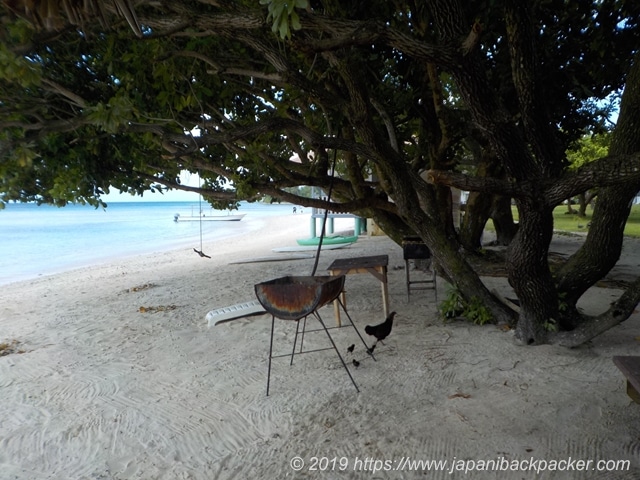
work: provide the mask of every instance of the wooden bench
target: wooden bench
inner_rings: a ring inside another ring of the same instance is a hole
[[[614,356],[613,359],[614,364],[620,369],[627,379],[627,393],[630,398],[637,403],[640,403],[640,356]]]

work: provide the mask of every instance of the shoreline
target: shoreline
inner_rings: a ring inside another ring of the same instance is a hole
[[[193,252],[192,248],[200,248],[200,237],[187,240],[180,240],[147,251],[140,251],[141,247],[126,253],[109,255],[96,260],[80,260],[76,263],[46,271],[46,267],[44,273],[29,273],[21,275],[19,279],[0,279],[0,286],[4,287],[17,283],[21,283],[81,270],[97,267],[107,267],[112,264],[118,264],[129,261],[135,261],[138,257],[143,257],[177,253],[183,251]],[[257,234],[263,238],[278,237],[278,233],[269,232],[270,223],[277,227],[294,228],[287,226],[286,219],[295,217],[290,214],[286,215],[276,215],[251,219],[249,226],[238,232],[232,232],[219,236],[211,233],[203,238],[203,245],[206,254],[207,246],[214,248],[220,246],[226,249],[229,243],[242,237]],[[302,222],[307,230],[310,216],[306,214],[306,218]],[[297,215],[296,220],[303,220],[303,215]]]
[[[163,202],[122,203],[105,210],[97,210],[91,207],[74,205],[64,209],[26,204],[19,204],[0,215],[0,226],[9,233],[9,237],[0,248],[2,255],[0,259],[0,285],[36,278],[42,275],[49,275],[96,264],[103,264],[123,258],[188,247],[192,245],[199,247],[201,235],[207,243],[235,235],[249,234],[263,226],[262,217],[285,216],[292,212],[287,205],[251,205],[244,207],[246,218],[240,222],[208,222],[200,225],[196,222],[172,222],[175,212],[181,210],[176,204]]]
[[[0,477],[14,480],[127,479],[235,480],[241,478],[399,479],[416,477],[416,471],[357,470],[363,459],[397,462],[404,458],[450,462],[444,471],[421,471],[434,479],[451,479],[452,460],[474,461],[495,459],[560,461],[566,459],[628,461],[629,469],[601,473],[602,478],[629,480],[640,477],[640,408],[626,395],[624,378],[611,361],[613,355],[637,355],[639,314],[581,347],[570,350],[555,346],[522,347],[513,344],[512,333],[490,325],[481,327],[459,320],[443,323],[436,312],[433,291],[417,291],[407,300],[402,249],[386,237],[362,237],[349,248],[321,252],[317,272],[321,275],[335,258],[389,254],[388,284],[391,309],[398,312],[391,334],[376,350],[376,362],[369,359],[352,328],[334,329],[331,334],[360,389],[356,392],[333,350],[298,356],[290,367],[288,358],[273,360],[270,397],[265,396],[271,317],[265,314],[208,328],[205,318],[208,311],[255,298],[254,284],[285,275],[309,275],[315,259],[233,265],[235,259],[272,255],[271,248],[293,244],[310,233],[308,222],[289,216],[266,223],[255,235],[204,244],[211,259],[202,259],[189,249],[156,253],[11,284],[0,289],[0,342],[14,345],[13,353],[0,357]],[[371,343],[363,328],[383,320],[380,284],[372,275],[349,275],[346,280],[347,307],[361,334]],[[475,471],[472,478],[510,480],[525,478],[580,480],[592,478],[593,472]],[[290,353],[296,329],[294,322],[276,321],[273,353]],[[588,304],[606,307],[619,291],[597,287],[588,293]],[[311,470],[314,459],[331,458],[347,461],[347,470]],[[304,350],[328,346],[325,333],[307,333]],[[638,269],[640,249],[627,248],[624,268]],[[482,278],[506,296],[509,285],[505,278]],[[328,325],[335,325],[331,305],[319,312]],[[298,456],[304,463],[302,471],[293,471],[291,461]],[[439,282],[439,301],[448,293],[446,282]],[[578,245],[570,239],[560,243],[568,249]]]

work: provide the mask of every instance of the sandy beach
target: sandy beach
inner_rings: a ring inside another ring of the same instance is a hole
[[[314,258],[271,262],[233,263],[240,260],[275,255],[271,248],[292,245],[309,234],[309,216],[270,217],[258,233],[203,245],[211,259],[201,258],[190,249],[148,255],[3,286],[0,293],[0,342],[10,345],[0,359],[0,479],[110,479],[405,479],[640,479],[640,406],[627,397],[624,377],[612,362],[613,355],[638,355],[640,343],[639,314],[579,349],[552,346],[526,347],[514,345],[512,332],[491,325],[480,327],[458,319],[445,323],[438,317],[433,291],[414,292],[407,302],[402,249],[385,237],[362,236],[351,247],[321,252],[317,274],[322,276],[333,259],[388,254],[390,306],[399,313],[391,335],[376,350],[376,362],[367,355],[353,328],[332,329],[332,335],[359,388],[358,394],[333,350],[297,356],[291,367],[288,358],[273,359],[270,396],[265,396],[271,317],[266,314],[209,327],[205,317],[211,310],[255,299],[254,284],[286,275],[311,275]],[[349,275],[346,280],[347,309],[364,337],[364,326],[384,321],[379,282],[371,275]],[[581,306],[589,313],[601,312],[621,291],[613,288],[593,288]],[[292,347],[296,323],[275,320],[274,353],[289,353]],[[631,241],[614,273],[622,277],[639,272],[640,242]],[[579,247],[581,237],[557,236],[551,250],[565,255]],[[505,278],[487,277],[482,280],[508,297],[510,289]],[[305,336],[305,348],[328,346],[322,331]],[[319,311],[326,324],[335,325],[332,306]],[[438,282],[439,300],[447,296],[447,284]]]

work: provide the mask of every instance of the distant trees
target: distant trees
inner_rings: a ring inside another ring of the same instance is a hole
[[[178,188],[200,192],[218,207],[267,195],[306,206],[327,207],[324,201],[303,196],[294,188],[303,185],[333,190],[330,209],[371,217],[397,242],[407,233],[416,233],[430,246],[442,271],[468,301],[474,296],[497,320],[515,325],[517,338],[525,344],[556,342],[573,347],[627,319],[640,299],[640,280],[633,283],[609,310],[594,320],[577,311],[576,301],[617,262],[623,242],[622,231],[631,199],[640,188],[640,71],[637,34],[640,3],[634,0],[536,0],[524,3],[513,0],[460,0],[343,2],[304,0],[136,2],[27,2],[3,1],[0,53],[0,189],[2,200],[38,201],[59,204],[82,200],[99,206],[101,195],[114,187],[137,194],[149,189]],[[546,258],[553,230],[552,209],[562,201],[598,189],[598,198],[587,240],[578,253],[553,272]],[[488,292],[469,259],[478,260],[481,232],[488,217],[494,220],[502,243],[509,244],[504,263],[521,307],[518,315]],[[566,152],[574,150],[585,134],[605,133],[612,106],[604,102],[624,91],[609,151],[573,169]],[[451,186],[471,192],[465,223],[456,231],[451,216]],[[179,184],[180,171],[199,172],[204,181],[200,189]],[[511,218],[511,201],[518,207],[518,225]]]
[[[578,140],[575,147],[567,152],[567,156],[571,169],[577,169],[590,162],[607,156],[611,137],[609,133],[602,133],[604,134],[585,135]],[[597,195],[597,189],[594,188],[587,191],[579,193],[577,196],[578,209],[576,213],[572,207],[573,198],[567,201],[568,209],[568,213],[575,213],[582,218],[586,216],[586,208]]]

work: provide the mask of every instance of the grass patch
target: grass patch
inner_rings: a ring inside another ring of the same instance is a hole
[[[582,232],[584,233],[588,231],[588,225],[591,220],[593,211],[591,207],[587,208],[586,216],[582,218],[575,214],[567,214],[568,209],[566,205],[562,205],[555,208],[553,213],[554,219],[554,230],[569,232]],[[623,233],[627,236],[640,238],[640,205],[633,205]],[[493,223],[490,219],[485,228],[490,231],[495,231]],[[518,212],[514,205],[512,209],[514,220],[518,221]]]

